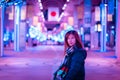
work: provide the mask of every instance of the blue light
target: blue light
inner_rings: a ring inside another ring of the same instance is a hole
[[[7,31],[4,35],[4,39],[2,40],[7,41],[8,41],[10,36],[10,33]]]
[[[55,36],[52,37],[54,38],[51,38],[55,41],[58,41],[58,38],[56,34]]]
[[[111,29],[114,29],[116,27],[112,26],[111,25]]]
[[[82,26],[80,29],[80,34],[83,35],[84,34],[84,30]]]
[[[73,30],[73,27],[69,25],[68,24],[66,30],[69,30],[67,31],[72,30]]]
[[[38,28],[33,26],[30,26],[28,36],[29,34],[30,38],[34,38],[41,42],[47,40],[47,38],[44,34],[40,32]]]
[[[106,34],[106,38],[107,37],[110,35]]]
[[[29,34],[26,34],[26,37],[29,37]]]
[[[33,26],[30,26],[29,33],[30,37],[32,38],[36,38],[39,34],[39,32],[37,28]]]

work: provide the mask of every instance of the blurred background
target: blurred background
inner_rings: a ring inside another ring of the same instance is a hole
[[[77,30],[83,42],[85,47],[90,49],[90,48],[94,49],[103,48],[102,51],[104,51],[108,48],[114,48],[116,43],[116,31],[117,23],[116,12],[118,11],[117,6],[117,0],[66,0],[1,0],[0,3],[0,11],[1,17],[0,15],[1,25],[1,32],[3,43],[0,43],[5,47],[10,46],[8,47],[13,47],[15,50],[20,49],[25,49],[26,46],[33,47],[31,46],[46,45],[63,45],[64,43],[64,36],[66,32],[70,30]]]
[[[0,80],[52,80],[53,74],[54,72],[60,64],[64,56],[63,52],[64,50],[64,37],[67,31],[71,30],[75,30],[77,31],[88,54],[85,65],[86,71],[86,80],[120,80],[119,73],[120,75],[120,34],[119,36],[120,30],[120,0],[0,0]]]

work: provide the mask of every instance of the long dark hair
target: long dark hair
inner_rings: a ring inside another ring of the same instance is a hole
[[[74,36],[76,40],[76,41],[75,45],[79,48],[83,48],[83,45],[81,39],[78,34],[77,31],[73,30],[68,31],[65,35],[64,44],[64,53],[65,51],[69,46],[67,41],[70,34],[74,35]]]

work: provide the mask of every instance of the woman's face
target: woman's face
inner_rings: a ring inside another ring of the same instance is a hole
[[[67,41],[69,46],[71,46],[75,45],[76,41],[75,36],[72,34],[71,33],[68,37]]]

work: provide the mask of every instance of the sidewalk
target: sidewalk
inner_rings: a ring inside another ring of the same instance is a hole
[[[52,45],[47,46],[43,45],[44,46],[40,46],[29,48],[28,47],[25,51],[21,52],[16,52],[11,49],[5,49],[4,54],[5,52],[5,56],[1,58],[0,59],[0,80],[52,80],[53,74],[53,73],[57,68],[60,64],[63,58],[63,46],[55,46],[57,45],[50,46]],[[88,55],[87,57],[85,66],[86,70],[86,80],[120,80],[119,73],[120,75],[120,65],[117,61],[116,57],[114,55],[114,51],[105,52],[101,52],[94,50],[90,50],[92,51],[88,51]]]

